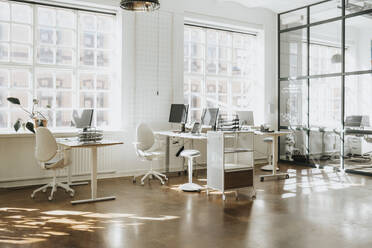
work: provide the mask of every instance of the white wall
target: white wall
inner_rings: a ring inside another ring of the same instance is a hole
[[[185,17],[196,17],[200,20],[212,20],[216,22],[261,29],[263,33],[264,65],[262,73],[262,83],[264,87],[265,122],[275,127],[277,123],[277,112],[270,113],[269,104],[273,104],[276,110],[277,97],[276,68],[277,63],[276,14],[264,9],[249,9],[234,3],[223,3],[213,0],[161,0],[161,12],[135,14],[131,12],[121,11],[123,24],[122,51],[123,62],[122,67],[122,117],[121,127],[123,131],[117,133],[116,138],[124,140],[125,144],[120,147],[116,147],[112,153],[113,158],[109,169],[116,172],[116,175],[131,175],[147,167],[143,163],[139,162],[135,154],[132,143],[134,141],[136,124],[143,120],[150,123],[157,129],[165,129],[169,128],[167,120],[171,103],[180,101],[183,97],[183,25]],[[33,157],[33,136],[26,138],[0,138],[0,181],[22,178],[36,178],[45,176],[39,169]],[[118,5],[119,1],[87,0],[85,1],[102,4]],[[259,150],[258,157],[266,152],[266,147],[257,139],[256,146]],[[17,150],[25,156],[15,156]],[[26,173],[22,170],[27,166],[28,169]],[[2,185],[9,185],[8,182]]]

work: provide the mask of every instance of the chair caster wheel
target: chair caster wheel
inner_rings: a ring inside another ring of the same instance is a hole
[[[166,181],[170,180],[166,177],[165,180]]]
[[[286,175],[286,179],[289,179],[289,175]]]
[[[141,184],[143,187],[145,183],[142,181],[141,180]]]
[[[53,199],[53,197],[49,196],[48,199],[50,201],[54,200]]]
[[[136,184],[136,179],[133,179],[132,182],[134,184]]]
[[[71,197],[74,197],[75,194],[76,193],[71,191],[70,194]]]
[[[253,197],[252,195],[252,200],[255,200],[256,198],[255,194]]]
[[[161,181],[161,185],[164,185],[166,183],[163,181]]]
[[[46,188],[41,191],[44,193],[48,190]]]
[[[35,195],[33,194],[32,193],[30,197],[33,199],[35,198]]]
[[[263,182],[264,180],[263,176],[262,178],[261,176],[260,181]]]

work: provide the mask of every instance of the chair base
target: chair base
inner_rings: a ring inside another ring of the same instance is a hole
[[[53,200],[54,193],[56,192],[58,187],[65,189],[66,192],[69,192],[71,197],[73,197],[75,193],[75,192],[68,184],[55,182],[51,182],[33,191],[32,195],[31,193],[31,198],[34,198],[36,193],[40,191],[45,192],[46,192],[47,188],[51,187],[52,189],[49,197],[48,198],[49,201]]]
[[[179,189],[186,192],[198,192],[202,190],[203,188],[203,187],[197,184],[193,183],[187,183],[182,185],[181,186],[180,184]]]
[[[152,170],[148,171],[141,179],[141,184],[144,185],[144,180],[149,177],[152,176],[150,177],[154,177],[159,180],[160,180],[161,184],[164,185],[166,180],[167,182],[168,180],[168,179],[166,175],[156,171]],[[136,177],[134,177],[133,180],[133,182],[136,182]]]

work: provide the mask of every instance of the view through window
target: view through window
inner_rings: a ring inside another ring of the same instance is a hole
[[[80,11],[64,8],[58,8],[6,1],[0,1],[0,128],[10,128],[19,117],[26,121],[28,117],[24,112],[9,103],[6,98],[10,96],[19,98],[23,106],[27,109],[31,108],[33,99],[37,98],[40,102],[39,107],[42,113],[48,117],[48,127],[61,128],[70,127],[73,109],[80,109],[95,108],[93,126],[101,127],[110,126],[111,113],[110,108],[110,95],[113,88],[114,76],[112,62],[114,58],[113,53],[115,16],[84,11]],[[51,108],[47,108],[48,104]]]

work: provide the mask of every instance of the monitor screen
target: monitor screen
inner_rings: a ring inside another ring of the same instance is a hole
[[[250,126],[254,126],[254,116],[253,111],[238,111],[236,112],[239,117],[240,125]]]
[[[209,109],[204,109],[202,115],[202,125],[207,126],[215,126],[216,124],[219,111],[219,109],[217,108],[207,108]]]
[[[74,110],[73,113],[73,118],[76,128],[87,128],[91,127],[91,125],[93,117],[93,109],[85,109],[87,110],[80,111]]]
[[[172,104],[171,107],[170,115],[169,120],[170,123],[178,123],[185,124],[187,121],[188,109],[188,105],[182,104]]]

